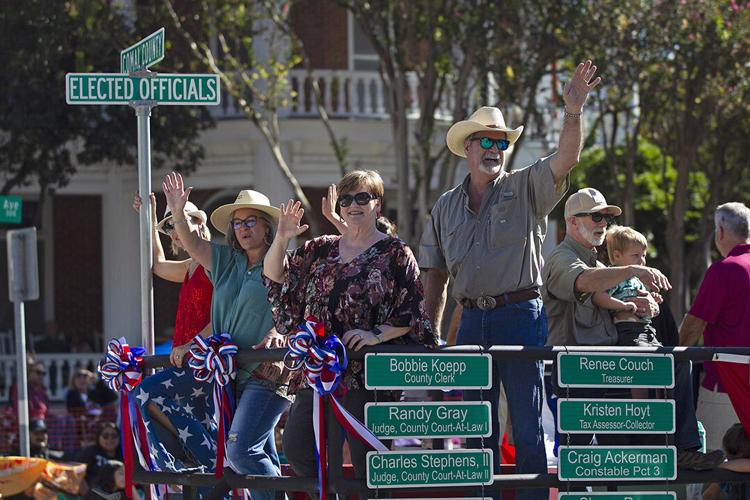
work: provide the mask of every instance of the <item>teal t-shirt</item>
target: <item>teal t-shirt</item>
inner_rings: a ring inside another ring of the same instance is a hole
[[[235,251],[226,245],[211,243],[211,271],[206,273],[214,286],[211,308],[211,319],[213,333],[229,333],[240,349],[247,349],[258,343],[273,326],[271,306],[267,298],[268,292],[263,283],[262,268],[262,261],[248,270],[246,255],[242,252]],[[257,363],[243,366],[238,375],[238,380],[243,382],[256,367]]]
[[[608,289],[608,294],[614,298],[624,301],[625,299],[639,296],[639,292],[648,292],[648,290],[638,277],[631,277],[621,282],[615,287],[609,290]],[[650,317],[644,317],[645,322],[650,322]]]

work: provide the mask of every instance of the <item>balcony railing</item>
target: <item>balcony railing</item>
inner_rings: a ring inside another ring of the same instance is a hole
[[[70,375],[77,368],[84,368],[94,372],[99,361],[103,357],[103,353],[51,353],[49,354],[35,354],[35,360],[42,363],[45,367],[47,372],[44,378],[44,382],[49,391],[50,401],[64,401]],[[12,354],[2,354],[0,358],[0,402],[8,402],[10,386],[16,377],[16,356]]]
[[[385,119],[389,117],[389,101],[378,71],[315,70],[310,74],[304,70],[291,70],[290,75],[290,84],[293,94],[289,106],[278,113],[282,117],[314,117],[318,116],[312,82],[317,80],[325,110],[331,118]],[[419,87],[416,74],[410,72],[407,76],[408,88],[406,98],[409,119],[419,118]],[[223,91],[221,106],[212,110],[216,119],[245,117],[234,97]],[[456,102],[455,93],[449,84],[435,112],[436,119],[447,121],[451,120]],[[476,102],[472,96],[468,109],[474,109]],[[494,102],[494,97],[490,96],[490,102]]]

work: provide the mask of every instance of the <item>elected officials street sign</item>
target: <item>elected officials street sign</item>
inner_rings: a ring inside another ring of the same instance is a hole
[[[600,400],[576,399],[558,399],[558,431],[562,433],[609,433],[613,434],[636,433],[675,433],[675,404],[673,400],[661,400],[612,399]]]
[[[466,449],[464,450],[454,450],[367,452],[367,484],[369,488],[404,488],[424,486],[461,486],[491,484],[493,480],[492,450]]]
[[[601,446],[559,446],[558,476],[559,480],[577,481],[618,480],[625,481],[648,480],[674,480],[677,474],[676,457],[676,448],[672,446],[623,446],[619,447]]]
[[[129,73],[145,69],[164,59],[164,48],[165,30],[162,26],[162,28],[141,40],[135,44],[121,51],[120,55],[121,69],[121,73]]]
[[[365,384],[367,389],[489,389],[491,385],[491,356],[487,354],[385,354],[371,353],[365,355]]]
[[[159,105],[217,105],[221,102],[219,76],[215,74],[159,74],[153,77],[132,77],[124,74],[110,73],[68,73],[66,77],[66,103],[75,105],[98,104],[114,104],[127,105],[134,101],[152,101]]]
[[[379,438],[389,439],[406,437],[427,438],[454,437],[488,437],[491,433],[490,417],[491,413],[490,402],[415,402],[369,403],[365,404],[365,424]]]
[[[612,354],[590,353],[559,353],[557,362],[558,374],[558,382],[560,387],[585,387],[674,388],[674,362],[672,354]]]

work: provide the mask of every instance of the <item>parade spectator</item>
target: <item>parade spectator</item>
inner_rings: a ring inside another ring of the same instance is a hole
[[[691,346],[696,344],[703,334],[704,346],[715,347],[750,347],[750,208],[741,203],[732,202],[717,206],[714,218],[715,224],[714,241],[723,259],[712,264],[706,272],[692,306],[680,325],[680,345]],[[698,394],[697,416],[706,429],[707,446],[711,447],[719,445],[726,430],[739,419],[713,362],[707,360],[704,364],[705,375]]]
[[[212,225],[227,237],[227,246],[204,240],[188,227],[185,206],[192,188],[185,188],[181,174],[173,173],[167,176],[162,186],[173,217],[173,224],[183,246],[193,258],[205,268],[214,287],[211,311],[211,326],[214,333],[228,333],[240,349],[278,347],[286,345],[284,339],[274,330],[267,288],[263,285],[262,272],[263,260],[274,236],[279,210],[271,205],[264,194],[251,190],[241,190],[234,203],[220,206],[211,213]],[[269,364],[250,363],[242,366],[237,376],[238,402],[227,440],[227,458],[237,473],[270,476],[280,476],[280,466],[274,440],[274,429],[284,411],[288,408],[287,387],[281,380],[269,378],[269,371],[262,369]],[[273,491],[251,490],[252,499],[274,499]]]
[[[126,486],[124,464],[120,461],[116,460],[109,460],[101,466],[100,471],[96,481],[88,491],[83,496],[83,500],[120,500],[125,498],[125,488]],[[134,484],[131,494],[132,500],[142,500],[143,497]]]
[[[445,303],[448,278],[453,280],[452,296],[464,307],[456,339],[458,344],[541,346],[547,335],[546,318],[539,292],[541,281],[541,248],[547,229],[547,217],[569,188],[568,174],[578,162],[583,140],[581,116],[588,94],[602,81],[590,60],[578,65],[571,79],[563,88],[564,118],[557,151],[526,168],[505,172],[504,166],[508,148],[517,141],[524,127],[508,128],[500,109],[483,106],[466,120],[455,124],[449,129],[446,140],[449,148],[456,155],[467,159],[469,173],[461,185],[442,195],[433,208],[421,239],[419,266],[427,269],[425,292],[427,311],[438,331]],[[488,399],[492,405],[492,415],[498,415],[498,393],[501,382],[505,388],[510,416],[514,426],[518,473],[546,473],[547,465],[541,414],[543,398],[543,361],[493,360],[492,389],[488,391],[464,391],[466,400]],[[493,451],[494,472],[500,473],[500,456],[498,447],[502,430],[494,417],[491,436],[485,441]],[[547,493],[544,489],[525,489],[518,492],[520,498],[546,499]],[[468,439],[469,447],[480,447],[481,439]]]
[[[725,433],[722,440],[723,447],[728,460],[719,466],[720,468],[742,473],[750,473],[750,438],[740,423],[735,423]],[[750,499],[750,482],[734,483],[724,482],[722,483],[709,483],[706,487],[703,494],[703,500],[745,500]]]
[[[326,235],[308,241],[288,255],[286,250],[291,239],[300,236],[309,226],[301,224],[303,213],[299,203],[292,200],[282,205],[278,231],[264,263],[264,268],[276,329],[283,334],[289,334],[308,317],[314,317],[324,325],[327,334],[337,335],[351,350],[383,343],[436,345],[437,340],[421,305],[423,296],[418,267],[411,251],[402,240],[384,233],[377,228],[384,192],[383,180],[375,171],[353,171],[343,176],[337,187],[338,194],[329,192],[329,197],[337,197],[343,232],[341,236]],[[304,374],[300,370],[290,384],[292,390],[298,390],[287,421],[283,438],[284,453],[297,474],[310,477],[318,473],[312,421],[313,391],[304,384]],[[346,392],[341,399],[343,406],[363,422],[365,403],[375,400],[373,392],[365,389],[362,361],[350,361],[340,381]],[[364,478],[367,447],[358,440],[347,438],[356,477]]]
[[[98,483],[100,473],[102,467],[112,460],[121,460],[123,459],[120,443],[120,434],[118,426],[111,422],[104,422],[99,424],[96,433],[94,444],[85,447],[66,455],[65,460],[80,462],[87,465],[86,473],[82,487],[82,494],[85,494],[88,489]]]
[[[49,433],[45,421],[41,419],[31,419],[29,422],[29,455],[31,458],[60,459],[63,457],[63,452],[49,449]],[[17,445],[12,452],[12,455],[20,455],[20,449]]]
[[[178,471],[200,466],[212,471],[214,466],[215,454],[212,446],[215,441],[215,427],[211,421],[210,391],[205,384],[196,382],[183,366],[184,357],[189,351],[192,340],[198,335],[208,337],[211,333],[210,312],[213,288],[203,266],[196,259],[168,260],[161,243],[160,233],[168,236],[171,240],[171,251],[176,256],[183,248],[171,210],[168,206],[163,218],[158,222],[155,194],[150,192],[153,263],[153,272],[162,279],[181,284],[174,329],[171,341],[170,361],[172,365],[144,379],[137,390],[138,402],[141,408],[153,457],[160,470]],[[186,215],[185,224],[201,241],[209,242],[211,238],[206,213],[190,202],[186,202],[184,208]],[[137,194],[132,202],[135,212],[140,212],[141,200]]]
[[[29,419],[45,420],[46,418],[49,406],[49,394],[44,379],[47,374],[46,368],[44,364],[36,361],[30,354],[27,358],[27,391],[29,414]],[[18,412],[18,390],[17,383],[15,380],[9,390],[9,398],[13,405],[13,413],[17,418]]]
[[[592,293],[606,291],[628,278],[637,277],[652,292],[671,288],[668,280],[659,270],[641,265],[607,267],[597,260],[596,248],[604,243],[607,225],[622,212],[618,206],[608,205],[602,193],[592,188],[584,188],[570,196],[565,205],[566,236],[548,257],[543,269],[544,286],[543,295],[549,318],[549,336],[547,344],[560,346],[583,345],[616,345],[618,336],[609,313],[592,303]],[[692,385],[688,363],[677,362],[675,366],[675,379],[676,425],[675,440],[679,467],[696,470],[711,469],[723,461],[723,453],[719,450],[704,454],[699,452],[700,443],[692,396]],[[658,312],[658,305],[651,292],[643,292],[641,296],[628,298],[636,305],[636,313],[640,316],[655,316]],[[564,390],[565,396],[590,399],[604,397],[604,389],[569,389]],[[593,436],[580,434],[568,437],[571,444],[589,444]],[[598,443],[603,444],[609,436],[597,436]]]

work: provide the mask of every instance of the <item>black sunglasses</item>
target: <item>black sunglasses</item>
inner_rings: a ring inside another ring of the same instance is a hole
[[[171,220],[169,221],[164,223],[162,227],[163,231],[167,234],[169,235],[173,230],[174,232],[175,227],[172,221]],[[197,217],[193,217],[191,216],[190,218],[191,222],[195,225],[200,225],[203,221]]]
[[[243,225],[249,229],[253,228],[257,223],[257,216],[252,215],[242,220],[238,219],[232,219],[231,223],[234,230],[239,230]]]
[[[378,197],[368,192],[360,192],[353,195],[349,194],[346,194],[339,196],[338,201],[341,207],[347,207],[351,205],[353,201],[357,203],[357,205],[363,206],[368,204],[372,199],[377,199]]]
[[[477,138],[472,138],[471,141],[479,141],[480,145],[483,149],[488,150],[492,148],[492,146],[496,144],[499,151],[504,151],[508,149],[510,142],[506,139],[494,139],[486,137],[479,137]]]
[[[590,216],[593,222],[598,223],[602,221],[602,220],[606,220],[607,224],[613,224],[615,217],[611,215],[604,214],[596,212],[592,213],[583,213],[575,214],[576,217],[585,217]]]

